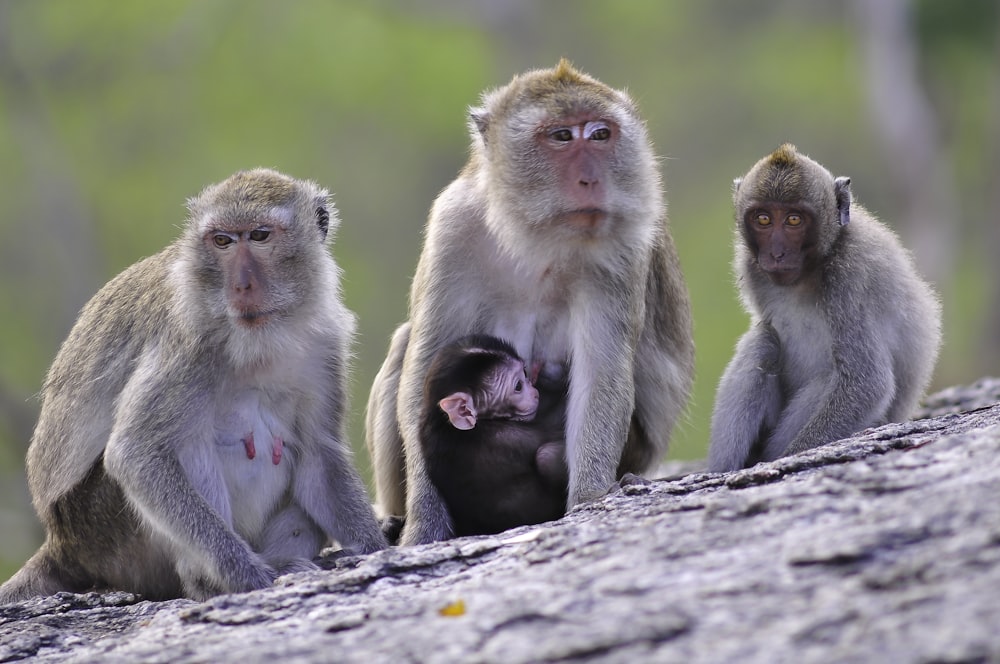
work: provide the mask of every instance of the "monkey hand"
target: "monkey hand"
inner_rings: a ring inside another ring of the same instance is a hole
[[[229,568],[229,573],[224,575],[231,592],[242,592],[270,587],[279,574],[277,570],[266,562],[259,555],[248,548],[246,557]]]
[[[230,550],[229,554],[215,559],[216,573],[209,572],[205,567],[203,559],[194,559],[183,556],[176,561],[176,570],[181,579],[184,596],[202,602],[217,594],[243,592],[270,587],[278,576],[278,572],[253,551],[247,547],[241,550]]]
[[[638,495],[648,493],[652,481],[638,475],[629,472],[624,474],[617,482],[610,487],[607,493],[612,494],[620,491],[626,495]]]
[[[397,545],[405,522],[404,516],[389,515],[380,520],[380,525],[381,529],[387,540],[390,545]]]
[[[652,482],[648,479],[632,473],[625,473],[619,480],[617,483],[617,487],[624,488],[634,486],[643,486],[650,485]]]
[[[566,460],[566,447],[564,441],[555,441],[542,444],[536,452],[536,463],[539,473],[546,482],[553,486],[566,489],[569,479],[569,472]]]
[[[278,565],[277,572],[278,576],[283,576],[288,574],[292,574],[300,572],[313,571],[320,569],[318,565],[310,560],[302,558],[296,558],[284,562]]]

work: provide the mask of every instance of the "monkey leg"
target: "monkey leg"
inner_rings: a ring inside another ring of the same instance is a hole
[[[376,492],[376,506],[380,517],[401,516],[405,514],[406,499],[405,490],[406,481],[404,447],[397,417],[397,409],[399,386],[405,352],[409,339],[410,325],[408,322],[401,325],[394,333],[387,356],[372,385],[366,415],[366,444],[372,461]]]
[[[279,574],[285,574],[318,569],[312,559],[317,556],[327,541],[321,530],[299,506],[292,504],[280,510],[269,520],[260,538],[259,553],[266,562],[277,570]]]
[[[21,601],[34,597],[51,595],[61,591],[78,592],[87,589],[88,584],[80,579],[74,579],[53,558],[46,543],[9,579],[0,588],[0,605]]]

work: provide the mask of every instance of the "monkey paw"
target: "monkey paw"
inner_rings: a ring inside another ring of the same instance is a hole
[[[649,492],[652,481],[632,473],[626,473],[609,489],[608,494],[620,491],[626,495],[641,495]]]

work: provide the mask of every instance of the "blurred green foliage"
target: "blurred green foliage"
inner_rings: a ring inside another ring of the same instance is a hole
[[[353,434],[359,466],[368,473],[360,422],[370,382],[381,361],[392,328],[405,317],[406,296],[428,207],[463,164],[467,151],[466,110],[484,89],[503,84],[520,69],[553,65],[562,55],[611,85],[627,88],[639,103],[663,162],[671,222],[692,296],[698,354],[696,387],[688,417],[674,438],[672,459],[704,456],[715,385],[746,322],[732,283],[730,182],[776,145],[788,139],[838,173],[853,176],[857,197],[893,224],[904,207],[886,183],[887,162],[866,105],[865,68],[850,11],[836,3],[770,0],[685,2],[642,0],[428,2],[420,6],[392,0],[370,3],[317,0],[149,0],[131,3],[108,0],[0,1],[0,225],[6,242],[0,243],[0,519],[0,579],[11,573],[40,541],[23,478],[23,458],[45,369],[82,304],[113,274],[172,241],[184,219],[184,200],[239,169],[261,165],[317,181],[333,190],[342,220],[334,252],[345,273],[345,296],[360,322],[353,396]],[[995,150],[1000,112],[996,8],[993,2],[942,3],[926,0],[914,12],[925,84],[939,113],[962,204],[948,220],[962,254],[951,279],[938,285],[945,301],[947,341],[935,385],[964,381],[1000,368],[984,360],[982,340],[987,303],[998,296],[985,271],[992,258],[980,238],[998,221],[992,196],[1000,170]]]

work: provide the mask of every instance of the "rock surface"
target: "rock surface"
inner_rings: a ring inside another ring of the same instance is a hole
[[[331,570],[287,576],[270,589],[198,603],[185,600],[153,603],[127,593],[59,595],[0,608],[0,661],[185,661],[506,662],[570,660],[688,662],[971,662],[1000,660],[1000,405],[985,406],[1000,397],[1000,380],[936,394],[927,400],[928,419],[889,425],[799,455],[728,474],[691,473],[678,479],[629,484],[553,523],[516,529],[498,536],[466,538],[420,547],[394,549],[365,557],[329,559]]]

